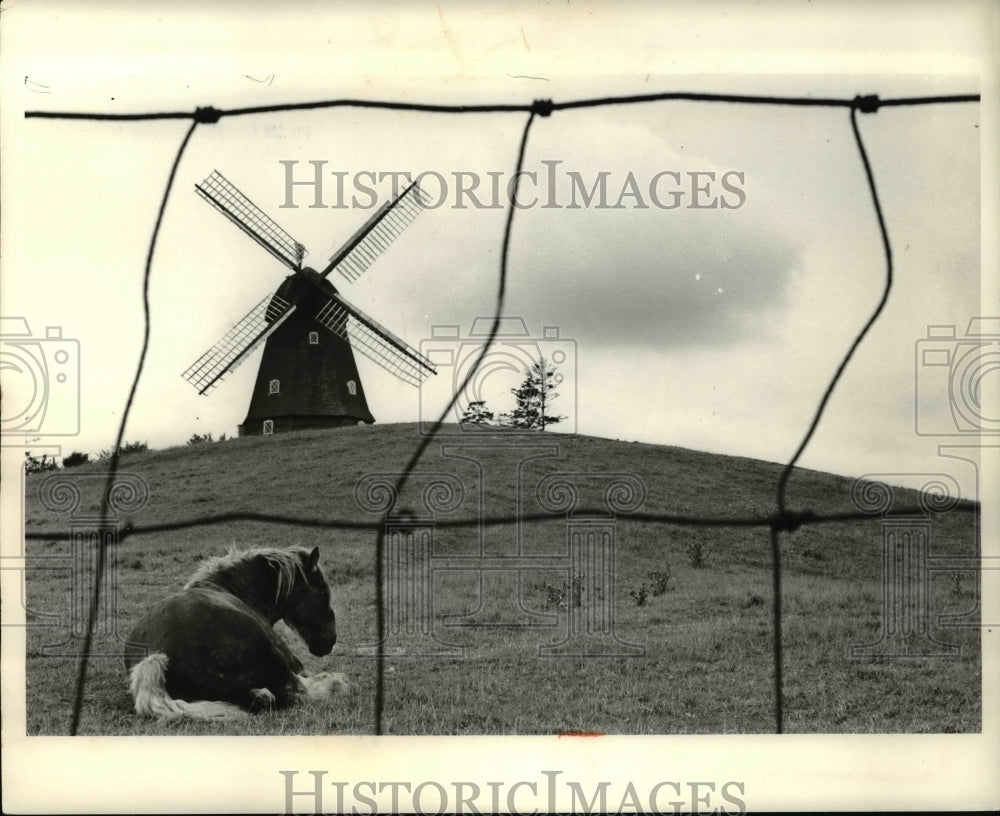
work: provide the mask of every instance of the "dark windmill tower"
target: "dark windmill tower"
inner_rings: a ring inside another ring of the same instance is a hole
[[[379,209],[331,259],[321,273],[302,265],[304,248],[216,171],[195,188],[199,194],[292,271],[275,292],[262,300],[182,375],[204,395],[245,360],[260,343],[266,342],[247,417],[239,427],[240,435],[260,435],[307,428],[324,428],[375,422],[366,400],[352,349],[356,349],[402,380],[417,387],[435,368],[425,357],[366,314],[348,303],[327,278],[335,268],[348,280],[356,280],[422,210],[421,193],[415,182]]]

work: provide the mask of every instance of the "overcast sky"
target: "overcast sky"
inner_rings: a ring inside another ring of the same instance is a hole
[[[741,35],[773,47],[752,61],[731,49],[690,50],[705,28],[689,14],[612,18],[561,10],[551,15],[501,13],[485,29],[482,13],[448,8],[425,14],[331,17],[309,23],[263,5],[253,22],[215,16],[196,29],[163,19],[151,31],[142,15],[122,5],[115,28],[81,32],[91,19],[68,7],[42,40],[25,19],[5,77],[3,315],[25,317],[36,337],[53,325],[80,345],[81,426],[78,438],[28,437],[94,453],[112,443],[142,340],[141,281],[149,234],[186,121],[87,123],[19,119],[23,109],[133,111],[269,104],[341,97],[454,102],[514,102],[677,90],[846,97],[873,92],[884,97],[978,92],[975,26],[930,11],[894,23],[910,26],[898,48],[935,47],[920,61],[876,45],[876,26],[856,26],[826,7],[779,39],[734,13],[716,20],[722,43]],[[561,428],[604,437],[657,442],[784,462],[797,447],[832,371],[879,299],[885,271],[880,236],[846,110],[664,102],[563,112],[535,121],[528,144],[521,200],[540,199],[514,218],[506,315],[523,317],[533,338],[555,325],[560,339],[538,347],[566,352],[558,411],[571,414]],[[312,161],[326,161],[324,203],[336,203],[335,171],[351,185],[359,172],[438,172],[449,188],[356,284],[333,279],[345,296],[417,348],[442,324],[468,328],[495,305],[504,209],[457,207],[454,173],[475,174],[485,204],[491,179],[511,178],[524,114],[458,116],[336,109],[235,118],[198,128],[179,167],[153,263],[151,348],[125,437],[159,447],[182,443],[194,433],[233,434],[246,413],[260,352],[207,397],[198,396],[180,373],[280,281],[286,270],[195,195],[194,184],[217,168],[308,248],[306,262],[316,267],[369,216],[366,208],[314,208],[311,192],[299,186],[287,209],[284,161],[295,161],[299,179],[310,177]],[[926,429],[955,432],[946,378],[917,364],[918,346],[929,324],[954,325],[960,338],[970,317],[981,314],[979,105],[886,109],[860,118],[895,251],[897,281],[889,306],[850,366],[802,465],[847,474],[950,471],[970,490],[970,472],[938,456],[937,445],[969,439],[915,433],[914,384],[924,378]],[[358,357],[369,405],[378,422],[412,421],[441,408],[453,379],[445,368],[419,393]],[[491,408],[507,411],[516,374],[502,372],[482,383]],[[816,29],[840,20],[857,51],[819,51]],[[589,188],[603,176],[609,206],[571,207],[575,174]],[[795,62],[793,43],[818,49]],[[427,193],[440,193],[437,177],[429,176]],[[691,207],[722,196],[716,209]]]

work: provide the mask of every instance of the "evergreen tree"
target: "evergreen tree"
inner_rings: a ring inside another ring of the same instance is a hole
[[[511,390],[515,397],[516,405],[510,416],[510,424],[515,427],[540,430],[544,430],[546,426],[558,423],[567,417],[547,414],[552,402],[559,396],[555,391],[557,383],[556,368],[550,367],[544,357],[532,365],[525,373],[525,377],[520,386]]]
[[[494,413],[488,410],[484,400],[477,400],[469,403],[459,421],[462,424],[492,424],[494,417]]]

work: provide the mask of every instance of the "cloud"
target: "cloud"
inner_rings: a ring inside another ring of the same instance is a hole
[[[648,210],[532,211],[518,222],[518,250],[513,254],[508,312],[517,312],[533,322],[555,323],[601,344],[626,344],[631,346],[724,345],[755,337],[766,330],[768,316],[785,304],[798,256],[794,245],[758,219],[729,211]]]
[[[518,198],[525,207],[515,213],[511,242],[506,313],[524,317],[533,330],[556,324],[568,335],[597,344],[656,347],[701,344],[717,347],[757,338],[787,301],[794,274],[800,266],[801,241],[776,221],[770,177],[746,177],[743,164],[726,163],[698,153],[696,139],[680,139],[655,116],[620,118],[587,113],[583,123],[543,124],[532,131]],[[405,298],[421,300],[437,321],[466,323],[493,308],[505,212],[501,209],[452,210],[445,206],[423,217],[418,251],[404,255],[429,273],[397,276],[398,283],[415,287]],[[489,185],[486,173],[502,172],[505,186],[512,175],[508,155],[491,141],[478,163],[470,157],[467,167],[482,172],[482,185]],[[424,293],[414,290],[429,280],[437,283]],[[704,132],[704,125],[693,122],[694,133]],[[714,202],[715,208],[695,207]]]

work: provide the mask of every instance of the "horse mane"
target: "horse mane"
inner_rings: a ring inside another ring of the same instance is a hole
[[[256,559],[263,559],[273,570],[276,577],[274,607],[280,606],[288,597],[298,577],[307,580],[303,567],[303,556],[310,552],[301,546],[284,549],[273,547],[257,547],[244,550],[231,546],[225,555],[206,558],[185,585],[184,590],[199,586],[217,588],[232,592],[246,587],[246,570]]]

